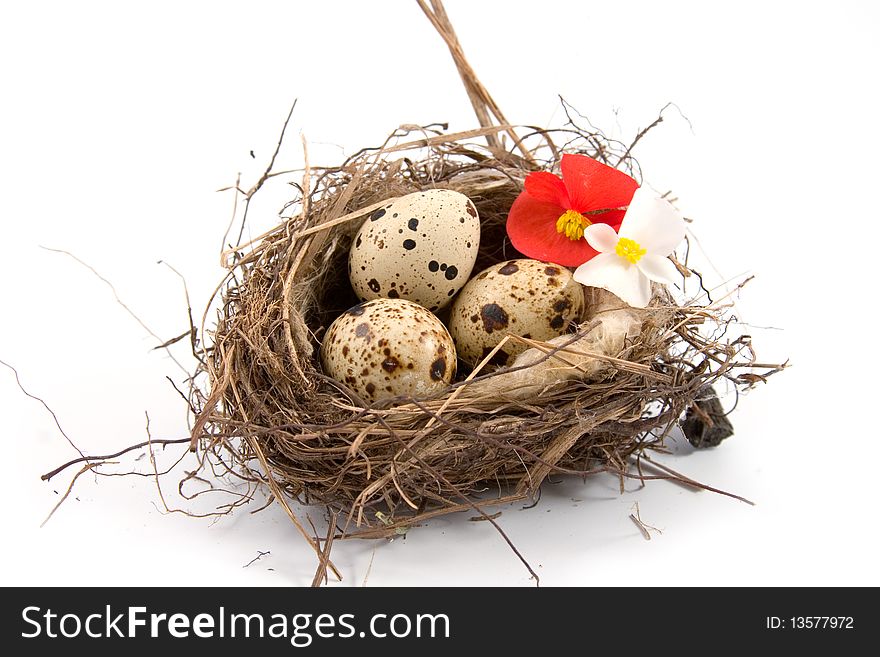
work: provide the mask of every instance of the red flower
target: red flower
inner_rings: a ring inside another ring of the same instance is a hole
[[[528,257],[565,266],[577,267],[598,254],[583,238],[583,229],[593,223],[606,223],[617,231],[638,184],[631,176],[586,156],[575,154],[563,154],[561,162],[562,178],[548,172],[533,172],[527,176],[523,191],[512,204],[507,220],[507,232],[514,247]]]

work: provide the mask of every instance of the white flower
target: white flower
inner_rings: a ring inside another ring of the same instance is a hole
[[[668,257],[685,236],[685,223],[679,212],[668,202],[649,188],[640,187],[635,193],[617,234],[609,224],[593,223],[584,230],[584,238],[599,254],[577,268],[573,278],[584,285],[606,289],[633,307],[645,308],[651,299],[651,281],[667,284],[675,283],[680,277],[677,269]]]

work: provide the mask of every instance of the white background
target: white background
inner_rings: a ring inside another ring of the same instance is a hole
[[[880,584],[873,461],[878,434],[875,409],[876,315],[878,102],[876,92],[878,5],[868,2],[471,2],[448,0],[448,9],[470,61],[513,123],[559,124],[559,93],[608,133],[628,140],[672,100],[693,126],[672,111],[637,151],[648,183],[674,191],[715,268],[714,281],[756,273],[737,304],[740,317],[767,330],[752,329],[761,360],[791,359],[793,367],[742,399],[733,417],[737,434],[718,449],[692,454],[682,446],[666,463],[698,479],[753,499],[755,506],[657,481],[619,496],[615,481],[600,478],[547,485],[536,509],[507,508],[498,520],[547,585]],[[0,27],[0,164],[3,265],[0,358],[16,366],[27,389],[48,401],[68,434],[88,453],[104,453],[144,438],[144,412],[149,411],[154,438],[178,438],[186,431],[183,405],[163,377],[181,374],[96,277],[66,256],[41,250],[40,245],[70,250],[112,281],[122,299],[162,338],[187,329],[181,281],[157,260],[168,261],[184,275],[198,309],[222,274],[217,259],[233,196],[214,191],[233,182],[238,172],[249,186],[264,168],[292,99],[299,98],[280,168],[300,163],[299,132],[311,143],[313,162],[334,164],[359,147],[379,143],[397,124],[448,121],[453,131],[476,125],[448,53],[414,2],[155,2],[5,2]],[[3,508],[1,584],[215,584],[308,585],[315,557],[277,507],[252,516],[245,511],[215,523],[160,512],[154,483],[147,478],[81,478],[71,497],[44,529],[38,528],[72,475],[41,483],[39,475],[75,455],[40,404],[20,394],[10,371],[0,366]],[[461,514],[411,531],[404,541],[338,543],[333,554],[347,585],[366,585],[535,584],[492,527]],[[254,209],[254,230],[271,225],[289,191],[280,183]],[[643,521],[662,530],[646,542],[628,517],[638,500]],[[271,553],[245,569],[260,550]]]

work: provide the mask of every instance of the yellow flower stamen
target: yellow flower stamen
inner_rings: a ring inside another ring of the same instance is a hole
[[[635,264],[648,252],[632,239],[621,237],[619,239],[615,249],[617,255],[633,264]]]
[[[573,210],[567,210],[564,214],[559,217],[556,223],[556,228],[558,233],[566,235],[570,240],[575,241],[579,240],[583,237],[584,229],[592,223],[580,213]]]

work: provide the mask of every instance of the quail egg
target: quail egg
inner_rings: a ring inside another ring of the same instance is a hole
[[[321,360],[326,373],[349,388],[367,403],[398,396],[425,397],[439,392],[452,382],[455,374],[457,361],[454,343],[442,322],[424,307],[406,300],[382,298],[366,302],[349,309],[333,322],[325,334],[321,349]]]
[[[460,358],[471,365],[478,365],[507,334],[511,334],[542,341],[564,334],[572,323],[579,321],[584,307],[584,288],[574,280],[570,271],[563,267],[530,259],[518,259],[499,263],[484,270],[467,283],[454,302],[449,319],[449,328]],[[509,359],[528,349],[527,345],[509,340],[492,358],[492,364],[505,365]]]
[[[463,194],[448,189],[433,189],[403,196],[374,211],[366,220],[353,241],[349,255],[349,275],[353,289],[362,301],[378,298],[399,298],[412,301],[433,311],[445,308],[470,277],[478,253],[480,238],[480,224],[477,210],[472,202]]]

